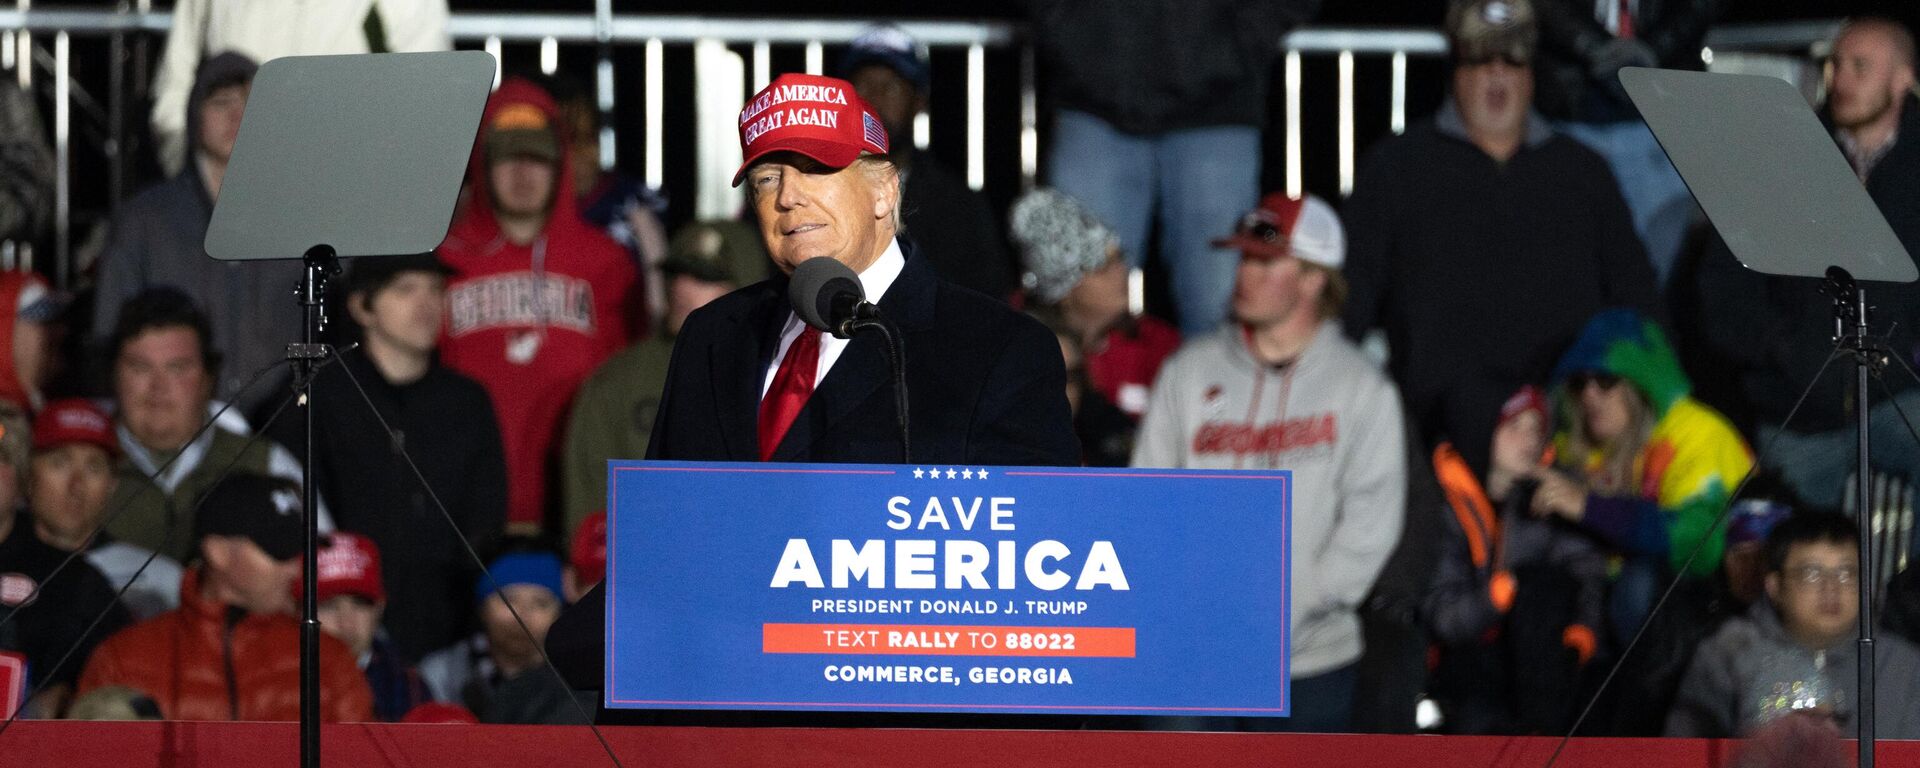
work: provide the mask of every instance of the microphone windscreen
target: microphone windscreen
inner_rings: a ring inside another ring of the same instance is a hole
[[[833,298],[838,296],[851,294],[854,300],[845,305],[850,307],[864,300],[864,291],[855,273],[843,263],[828,257],[816,257],[805,261],[795,268],[789,283],[789,298],[791,306],[798,316],[811,327],[825,331],[833,331]]]

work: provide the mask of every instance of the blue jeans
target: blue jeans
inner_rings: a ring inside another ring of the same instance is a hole
[[[1057,116],[1047,175],[1051,186],[1081,202],[1116,233],[1132,267],[1144,264],[1148,235],[1157,212],[1160,225],[1160,252],[1171,276],[1171,291],[1183,337],[1194,338],[1217,327],[1227,318],[1238,261],[1236,251],[1212,247],[1211,240],[1231,234],[1241,216],[1259,202],[1260,130],[1251,126],[1217,126],[1141,136],[1121,132],[1094,115],[1063,109]]]
[[[1602,156],[1613,174],[1632,216],[1634,228],[1645,248],[1656,275],[1658,285],[1664,289],[1684,244],[1695,206],[1689,191],[1651,132],[1642,122],[1636,120],[1608,123],[1559,123],[1556,128]]]
[[[1777,469],[1789,488],[1806,504],[1829,509],[1840,509],[1847,487],[1847,479],[1857,465],[1857,435],[1853,426],[1816,433],[1785,431],[1773,426],[1760,427],[1757,449],[1767,454],[1761,457],[1769,468]],[[1898,403],[1883,400],[1868,410],[1871,429],[1871,459],[1874,470],[1904,478],[1910,483],[1920,481],[1920,449],[1900,415],[1901,410],[1920,428],[1920,389],[1910,389],[1895,396]],[[1841,369],[1850,377],[1851,365]]]
[[[1290,687],[1290,716],[1286,718],[1241,718],[1241,730],[1260,732],[1321,733],[1342,733],[1351,731],[1358,667],[1358,662],[1317,675],[1292,679]]]

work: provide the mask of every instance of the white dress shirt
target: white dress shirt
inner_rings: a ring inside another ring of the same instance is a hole
[[[897,240],[890,240],[888,247],[879,258],[858,275],[868,302],[878,304],[903,269],[905,262]],[[790,312],[783,329],[779,346],[763,375],[762,398],[770,390],[779,367],[789,347],[799,336],[802,330],[810,328],[797,315]],[[821,340],[820,356],[814,381],[816,388],[846,348],[849,341],[826,333]]]

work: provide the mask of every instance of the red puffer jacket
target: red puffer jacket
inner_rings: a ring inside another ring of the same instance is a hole
[[[202,594],[197,566],[183,578],[181,607],[117,632],[97,647],[80,680],[78,694],[108,686],[127,686],[152,696],[166,720],[298,720],[300,623],[291,616],[247,614]],[[323,633],[320,648],[321,714],[326,721],[367,721],[372,719],[371,693],[347,646]]]

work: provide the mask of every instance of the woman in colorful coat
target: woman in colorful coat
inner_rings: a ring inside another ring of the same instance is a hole
[[[1732,492],[1754,465],[1751,450],[1725,416],[1689,396],[1690,384],[1661,329],[1650,320],[1632,310],[1613,309],[1594,316],[1558,364],[1552,377],[1562,421],[1555,439],[1556,466],[1536,471],[1541,485],[1531,504],[1534,514],[1559,516],[1600,539],[1619,557],[1609,603],[1615,639],[1631,638],[1671,576],[1683,570],[1689,578],[1706,579],[1719,568],[1725,547],[1724,531],[1715,525]]]

